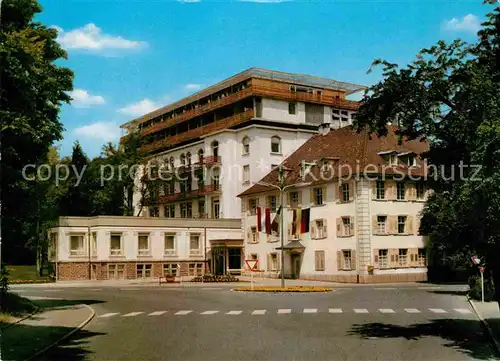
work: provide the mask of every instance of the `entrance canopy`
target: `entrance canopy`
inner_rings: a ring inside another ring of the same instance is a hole
[[[283,250],[288,251],[303,251],[305,248],[306,247],[302,245],[300,241],[296,240],[294,241],[292,241],[283,246],[283,249]],[[282,248],[282,247],[277,247],[276,250],[281,250]]]

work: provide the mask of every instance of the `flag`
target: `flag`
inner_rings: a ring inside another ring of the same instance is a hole
[[[293,234],[294,234],[296,238],[300,238],[301,232],[301,214],[302,210],[299,208],[295,209],[294,208],[293,219]]]
[[[310,208],[308,208],[301,211],[301,231],[299,232],[303,233],[307,233],[309,232],[310,216]]]
[[[260,207],[257,207],[257,231],[260,232],[265,232],[266,234],[270,234],[271,232],[270,209],[268,208],[264,209]]]
[[[271,231],[277,232],[276,233],[276,234],[280,235],[280,224],[282,207],[280,205],[279,209],[278,209],[274,219],[271,224]]]
[[[270,208],[266,208],[265,211],[265,233],[269,235],[271,234],[271,225]]]

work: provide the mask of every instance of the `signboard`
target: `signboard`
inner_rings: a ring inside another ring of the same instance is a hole
[[[245,260],[245,262],[248,267],[251,271],[257,270],[258,260],[254,259],[248,259],[250,260]]]

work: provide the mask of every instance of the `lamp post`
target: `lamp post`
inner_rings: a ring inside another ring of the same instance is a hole
[[[282,213],[280,219],[280,233],[281,255],[281,287],[283,288],[285,287],[284,264],[284,195],[286,190],[292,187],[301,186],[305,186],[311,183],[302,183],[304,182],[293,184],[285,185],[285,178],[282,164],[278,165],[279,185],[265,182],[256,182],[258,184],[278,189],[280,194],[280,204]]]

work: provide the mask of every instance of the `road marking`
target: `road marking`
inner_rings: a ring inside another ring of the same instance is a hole
[[[394,313],[396,312],[392,309],[379,309],[380,312],[385,314],[390,313]]]
[[[355,313],[369,313],[367,309],[353,309]]]
[[[214,310],[207,310],[209,311],[205,311],[200,314],[202,315],[212,315],[217,313],[220,311]]]
[[[266,310],[254,310],[252,313],[252,315],[264,315],[266,312]]]
[[[131,317],[136,316],[145,312],[132,312],[127,314],[126,314],[121,317]]]
[[[430,311],[434,313],[447,313],[447,311],[443,310],[444,309],[434,308],[429,308]]]
[[[291,309],[279,309],[277,313],[280,314],[289,314],[291,313]]]
[[[417,309],[413,308],[405,308],[404,310],[408,313],[414,314],[417,313],[421,313],[421,311]]]
[[[317,309],[313,309],[305,308],[303,311],[303,313],[317,313]]]
[[[378,287],[373,289],[377,290],[394,290],[397,288],[391,287]]]
[[[471,311],[467,309],[463,309],[455,308],[454,310],[459,313],[464,314],[470,314],[471,312]]]
[[[163,314],[167,312],[168,311],[156,311],[151,313],[147,316],[158,316]]]
[[[115,315],[117,315],[120,313],[108,313],[104,314],[97,317],[103,318],[107,318],[111,317]]]
[[[186,315],[192,312],[192,310],[182,310],[180,311],[179,311],[173,315]]]
[[[329,311],[329,313],[341,313],[343,312],[342,309],[334,308],[330,308]]]
[[[243,312],[241,311],[230,311],[225,314],[229,315],[239,315]]]

